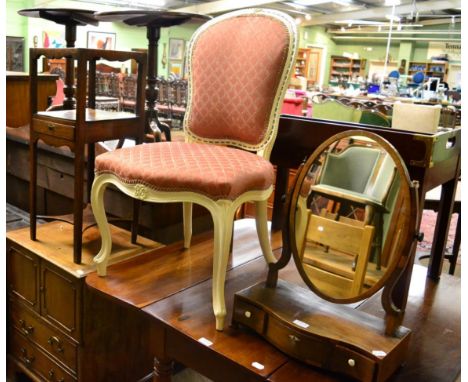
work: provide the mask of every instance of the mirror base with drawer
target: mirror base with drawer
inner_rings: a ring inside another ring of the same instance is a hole
[[[348,306],[335,305],[323,301],[310,291],[294,284],[279,280],[276,288],[269,288],[262,282],[237,293],[234,300],[233,323],[245,326],[253,330],[285,353],[313,366],[328,370],[362,381],[384,381],[392,375],[405,359],[411,334],[410,330],[401,326],[397,328],[394,336],[385,336],[385,319],[376,317]]]

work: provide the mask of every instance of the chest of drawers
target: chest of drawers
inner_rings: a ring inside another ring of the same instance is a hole
[[[7,233],[6,257],[7,263],[7,318],[7,347],[8,371],[12,380],[18,380],[16,373],[25,374],[34,380],[44,380],[56,382],[106,380],[107,373],[119,373],[119,369],[126,369],[128,374],[137,374],[142,371],[133,370],[131,365],[114,363],[112,361],[124,347],[112,348],[121,341],[117,332],[111,343],[111,336],[126,318],[120,315],[119,311],[112,312],[99,302],[86,297],[85,279],[87,274],[94,271],[92,256],[97,253],[100,243],[99,231],[94,227],[84,231],[83,262],[78,265],[73,262],[72,226],[58,221],[37,226],[44,240],[40,241],[30,241],[28,227]],[[148,249],[161,246],[157,243],[140,237],[138,246],[130,243],[130,233],[112,226],[113,237],[117,239],[113,261],[118,262],[140,254]],[[97,358],[102,362],[99,378],[97,374],[95,366]],[[128,324],[129,333],[139,329]]]

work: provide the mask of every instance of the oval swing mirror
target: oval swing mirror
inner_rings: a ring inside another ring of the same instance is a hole
[[[354,302],[368,297],[376,292],[388,282],[390,277],[403,268],[406,263],[402,257],[408,256],[408,242],[414,239],[414,204],[408,172],[400,156],[393,146],[376,134],[362,131],[346,131],[328,139],[310,156],[298,175],[291,200],[289,238],[296,266],[307,285],[319,296],[332,302],[345,303]]]

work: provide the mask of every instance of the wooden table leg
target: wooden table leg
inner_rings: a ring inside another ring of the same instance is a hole
[[[154,359],[153,382],[171,382],[172,368],[173,370],[173,364],[172,360],[168,359],[160,358],[159,359],[155,357]]]
[[[95,143],[89,143],[88,146],[87,167],[87,191],[86,202],[90,202],[91,198],[91,194],[92,184],[94,180],[95,158]]]
[[[31,135],[30,144],[30,182],[29,186],[30,190],[29,196],[30,222],[30,236],[31,240],[36,240],[36,228],[37,206],[37,149],[37,139]]]
[[[437,217],[436,225],[434,231],[434,237],[431,249],[431,254],[428,269],[428,277],[437,280],[439,279],[442,269],[445,252],[446,243],[449,230],[456,190],[458,181],[458,177],[457,177],[443,184],[442,187],[439,207]]]
[[[461,209],[458,213],[458,217],[457,222],[455,238],[453,246],[452,254],[449,258],[450,262],[449,274],[454,275],[455,270],[457,263],[458,256],[460,248],[461,240]]]
[[[81,263],[82,235],[83,211],[83,191],[84,173],[83,175],[84,167],[84,145],[76,145],[75,152],[74,166],[75,170],[74,179],[74,209],[73,213],[74,217],[74,232],[73,253],[74,263],[79,264]]]

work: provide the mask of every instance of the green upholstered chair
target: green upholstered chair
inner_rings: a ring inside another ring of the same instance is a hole
[[[362,113],[360,118],[359,123],[377,126],[387,127],[391,127],[391,121],[388,117],[381,113],[377,111],[373,110],[362,110]]]
[[[313,102],[312,109],[312,117],[318,119],[333,120],[347,122],[359,122],[361,115],[361,110],[356,109],[352,107],[345,105],[335,100],[328,99],[321,103],[317,103]]]
[[[375,226],[374,255],[378,270],[381,264],[381,253],[383,232],[382,228],[383,214],[387,212],[386,204],[389,191],[394,180],[395,166],[391,157],[376,148],[357,145],[351,145],[340,153],[328,153],[326,158],[317,184],[311,186],[311,192],[337,202],[341,205],[348,205],[352,208],[357,207],[364,208],[364,213],[363,225],[371,225]]]

